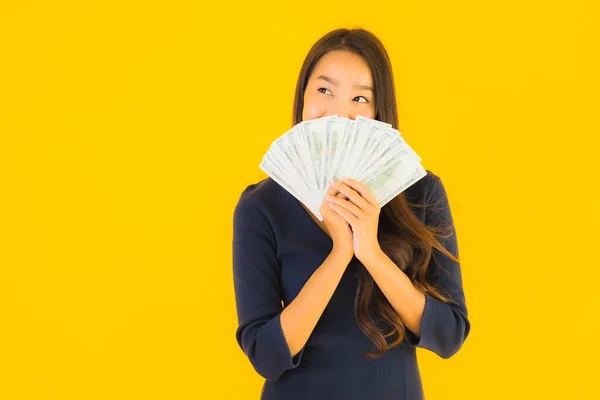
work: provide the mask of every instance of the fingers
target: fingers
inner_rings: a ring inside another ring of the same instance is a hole
[[[339,197],[335,197],[328,195],[326,195],[326,199],[335,204],[349,211],[355,216],[359,218],[363,217],[363,211],[357,206],[353,203],[347,200],[345,200]]]
[[[342,194],[338,192],[335,196],[326,194],[323,202],[320,209],[321,214],[326,222],[331,223],[344,225],[349,227],[349,223],[331,207],[332,202],[330,199],[335,198],[339,201],[343,201],[346,197]],[[329,193],[330,191],[326,192]]]
[[[349,200],[360,208],[364,210],[369,210],[372,206],[367,200],[363,198],[361,194],[351,187],[344,183],[340,181],[332,183],[332,186],[347,197]]]
[[[331,181],[333,182],[330,182],[330,185],[326,193],[327,194],[332,196],[341,197],[339,198],[347,199],[347,197],[342,193],[337,190],[332,184],[335,181]]]
[[[343,181],[348,186],[353,189],[357,192],[369,203],[373,205],[377,205],[377,201],[373,195],[368,187],[364,184],[358,181],[351,178],[349,178]]]
[[[337,190],[334,186],[333,186],[330,184],[330,185],[326,193],[326,194],[334,196],[335,194],[336,196]]]
[[[339,205],[332,202],[330,202],[329,205],[332,210],[340,216],[351,226],[357,223],[358,219],[354,214],[345,208]]]

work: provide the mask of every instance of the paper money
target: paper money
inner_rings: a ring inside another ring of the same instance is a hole
[[[296,125],[272,142],[258,167],[309,209],[320,221],[324,220],[319,210],[332,180],[339,180],[344,177],[350,177],[367,185],[381,207],[426,175],[419,156],[406,142],[400,132],[387,123],[359,116],[354,120],[333,115],[304,121]]]

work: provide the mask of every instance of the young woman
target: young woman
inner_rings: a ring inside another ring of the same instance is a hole
[[[380,209],[367,187],[355,180],[333,182],[320,208],[324,221],[320,221],[305,206],[270,178],[250,185],[243,191],[234,212],[233,261],[234,284],[239,326],[236,333],[237,341],[256,371],[265,379],[261,400],[348,400],[423,399],[424,395],[416,355],[416,347],[427,349],[444,358],[449,358],[460,349],[470,331],[460,268],[456,235],[445,189],[439,177],[427,169],[428,174]],[[362,29],[338,29],[327,34],[316,42],[309,52],[300,71],[294,102],[293,125],[305,120],[332,115],[354,119],[358,115],[386,122],[398,129],[397,108],[390,60],[381,42],[371,33]]]

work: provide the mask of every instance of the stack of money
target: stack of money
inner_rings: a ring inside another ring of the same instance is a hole
[[[381,207],[426,175],[426,170],[420,165],[421,159],[402,137],[400,132],[387,123],[359,116],[354,120],[335,115],[304,121],[296,125],[273,142],[258,167],[302,203],[321,221],[323,220],[319,210],[331,181],[346,178],[352,178],[366,185],[370,190]]]

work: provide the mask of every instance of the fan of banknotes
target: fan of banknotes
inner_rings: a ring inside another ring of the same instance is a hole
[[[302,203],[321,221],[323,220],[319,210],[331,181],[346,178],[352,178],[367,185],[381,207],[426,175],[426,170],[420,165],[421,159],[402,137],[400,132],[387,123],[359,116],[355,120],[335,115],[304,121],[296,125],[273,142],[261,161],[259,168]]]

